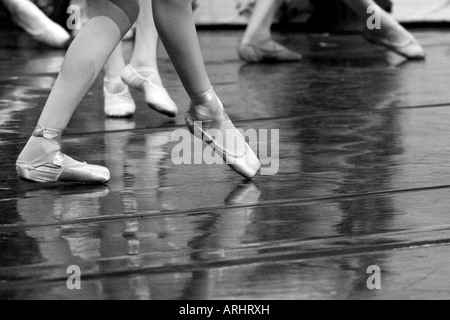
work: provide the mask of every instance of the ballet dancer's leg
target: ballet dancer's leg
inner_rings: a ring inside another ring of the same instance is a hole
[[[161,113],[171,117],[176,117],[178,113],[178,109],[176,105],[170,97],[167,91],[164,87],[158,70],[157,61],[157,53],[159,38],[153,18],[152,0],[140,0],[141,12],[136,27],[135,46],[132,58],[130,63],[123,72],[122,76],[124,81],[131,87],[140,91],[144,92],[146,103],[153,109]]]
[[[255,177],[260,168],[260,162],[227,116],[220,100],[212,88],[204,63],[195,27],[192,5],[192,1],[184,0],[153,0],[153,7],[155,22],[162,40],[180,78],[187,92],[191,98],[191,107],[186,117],[188,126],[192,132],[213,146],[218,154],[224,157],[232,168],[247,178]],[[226,140],[231,139],[236,142],[234,148],[228,148],[224,142],[220,142],[209,134],[206,129],[217,129]]]
[[[15,23],[37,40],[50,46],[60,48],[65,47],[71,39],[69,33],[62,28],[62,27],[51,20],[34,4],[28,0],[1,0],[11,14]]]
[[[260,62],[268,62],[299,61],[303,58],[301,55],[290,50],[272,40],[271,29],[276,14],[282,4],[282,0],[257,0],[255,8],[241,43],[238,50],[239,56],[245,61],[253,63]]]
[[[157,59],[157,55],[159,36],[155,24],[153,16],[152,0],[139,0],[141,8],[141,12],[136,25],[136,41],[134,51],[130,64],[134,69],[151,68],[158,71]],[[162,86],[162,83],[157,83]]]
[[[413,35],[405,29],[388,13],[379,6],[372,0],[343,0],[362,20],[366,21],[373,12],[367,13],[369,8],[375,8],[379,13],[381,20],[381,29],[376,28],[372,30],[366,28],[363,34],[367,40],[375,44],[381,45],[409,59],[425,59],[425,52]]]
[[[139,5],[137,0],[95,0],[99,6],[95,16],[91,19],[75,39],[68,51],[57,79],[44,108],[36,129],[19,157],[17,164],[18,173],[22,178],[39,182],[60,181],[72,181],[104,183],[109,180],[110,173],[106,168],[84,164],[76,161],[64,155],[61,151],[61,135],[66,128],[75,110],[88,90],[91,86],[109,57],[125,34],[137,19],[139,12]]]

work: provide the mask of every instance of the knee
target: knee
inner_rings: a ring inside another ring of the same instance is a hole
[[[139,0],[109,0],[117,6],[122,10],[123,10],[128,17],[132,25],[133,24],[137,21],[137,20],[139,16],[140,10]]]

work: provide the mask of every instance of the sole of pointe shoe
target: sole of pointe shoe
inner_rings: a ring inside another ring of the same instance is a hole
[[[89,165],[83,168],[75,168],[73,169],[69,168],[65,168],[58,178],[58,181],[63,182],[67,182],[89,184],[105,184],[110,181],[111,176],[108,169],[100,166]],[[96,170],[95,176],[92,172],[92,168]]]
[[[199,127],[195,124],[195,120],[187,113],[185,120],[188,128],[193,135],[197,138],[203,141],[212,147],[218,155],[222,157],[226,164],[236,172],[248,180],[252,180],[261,170],[261,164],[259,160],[250,147],[246,143],[246,150],[243,155],[238,157],[231,155],[224,150],[215,143],[213,138],[211,137]],[[242,141],[246,140],[241,136]]]

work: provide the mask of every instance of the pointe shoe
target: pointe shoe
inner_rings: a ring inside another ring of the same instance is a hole
[[[232,169],[247,179],[251,179],[256,176],[261,167],[261,163],[256,155],[247,143],[241,133],[236,128],[224,110],[223,106],[212,88],[209,91],[199,96],[191,97],[192,101],[190,109],[186,115],[185,119],[188,127],[193,135],[209,144],[224,160]],[[213,130],[221,132],[223,142],[216,138],[212,136]],[[207,105],[214,101],[216,100],[216,107],[213,109]],[[234,143],[227,143],[227,141],[234,141]]]
[[[241,42],[238,49],[238,53],[240,58],[245,61],[249,63],[262,63],[266,62],[270,63],[283,62],[297,62],[302,60],[302,55],[298,54],[279,44],[269,38],[269,39],[252,44],[253,43],[245,43]]]
[[[158,71],[149,68],[137,70],[130,65],[128,65],[124,70],[122,76],[122,80],[130,87],[145,93],[145,100],[149,107],[160,113],[173,118],[178,115],[178,108],[174,101],[170,97],[166,89],[156,84],[154,79],[159,78]],[[145,77],[140,74],[141,72],[150,76]]]
[[[108,182],[110,179],[110,173],[108,169],[104,167],[79,162],[69,157],[60,151],[47,153],[32,162],[24,162],[19,159],[16,163],[16,167],[19,177],[25,180],[43,183],[56,182],[100,183],[101,184]],[[62,131],[45,128],[38,125],[33,134],[34,137],[41,138],[60,148]]]
[[[11,9],[11,13],[13,21],[36,40],[49,46],[57,48],[65,48],[71,40],[70,34],[59,25],[51,20],[35,5],[29,1],[18,1]],[[36,23],[42,26],[38,29],[36,29]]]
[[[410,39],[402,43],[395,43],[385,39],[376,36],[372,33],[368,31],[363,32],[363,37],[369,42],[373,44],[382,46],[410,60],[424,60],[426,57],[425,51],[416,39],[410,34]],[[399,32],[402,32],[404,30],[399,29]]]
[[[114,118],[127,118],[133,116],[136,111],[136,105],[132,97],[128,87],[126,85],[122,92],[116,93],[111,93],[108,89],[107,80],[105,79],[104,91],[104,95],[105,101],[104,111],[107,117]]]

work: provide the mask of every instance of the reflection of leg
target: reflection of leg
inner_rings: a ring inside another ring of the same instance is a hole
[[[119,45],[110,57],[105,66],[104,92],[105,100],[105,114],[109,117],[117,118],[120,117],[128,117],[133,115],[136,110],[136,105],[132,97],[128,87],[121,79],[121,75],[125,67],[125,63],[122,50],[122,44]]]
[[[107,59],[117,46],[123,36],[129,29],[137,17],[139,11],[139,7],[136,2],[128,0],[98,0],[100,8],[97,14],[85,27],[77,37],[69,49],[57,80],[54,86],[40,118],[38,128],[28,142],[18,159],[18,168],[22,177],[36,181],[56,181],[60,180],[69,181],[98,182],[103,183],[109,179],[109,171],[105,168],[90,166],[73,160],[61,153],[61,137],[78,105],[100,72]]]
[[[159,37],[154,22],[152,4],[150,0],[140,0],[141,8],[141,13],[137,22],[136,35],[136,39],[134,51],[130,64],[124,71],[123,76],[126,83],[132,87],[145,93],[145,100],[150,107],[163,114],[174,117],[178,114],[178,109],[176,105],[170,97],[167,91],[164,87],[158,70],[157,61],[157,53]]]
[[[424,50],[413,36],[396,21],[390,14],[385,11],[372,0],[343,0],[361,19],[365,21],[369,18],[368,9],[370,7],[376,8],[380,14],[381,21],[381,29],[366,30],[364,34],[367,40],[373,43],[381,45],[397,53],[410,59],[423,59],[425,56]]]
[[[212,88],[204,63],[195,27],[191,1],[181,0],[153,0],[155,21],[164,44],[182,82],[192,101],[191,108],[186,118],[192,132],[196,131],[195,124],[201,124],[200,132],[208,128],[216,129],[222,132],[222,136],[237,141],[234,150],[224,150],[224,145],[218,145],[214,139],[209,139],[206,134],[204,139],[213,145],[218,153],[228,158],[231,167],[238,172],[248,178],[255,176],[260,168],[260,164],[255,155],[240,134],[234,130],[234,126],[224,111],[222,103]]]
[[[50,20],[38,7],[28,0],[1,0],[9,10],[15,22],[23,29],[37,40],[50,46],[57,47],[64,47],[70,40],[70,35],[59,25]]]
[[[249,207],[235,208],[228,208],[220,217],[217,223],[216,231],[214,236],[222,248],[236,248],[241,244],[246,233],[249,221],[255,210],[251,205],[258,204],[261,193],[257,186],[251,183],[238,186],[238,187],[231,192],[225,200],[225,202],[228,206],[249,205]]]
[[[273,41],[271,37],[271,27],[282,1],[278,0],[257,0],[256,6],[245,33],[239,48],[239,54],[242,59],[248,62],[281,61],[298,61],[302,59],[301,55],[295,53]]]
[[[189,244],[193,251],[192,260],[201,262],[225,259],[227,250],[239,248],[246,233],[249,222],[249,218],[253,213],[253,208],[230,208],[218,215],[213,215],[208,219],[202,219],[202,222],[197,224],[199,231],[201,235],[191,240]],[[183,299],[196,300],[201,300],[210,298],[215,280],[218,276],[217,271],[203,270],[192,273],[192,280],[183,291]],[[225,201],[227,205],[240,205],[247,204],[249,205],[258,203],[261,192],[254,184],[246,184],[238,187],[232,191]]]

